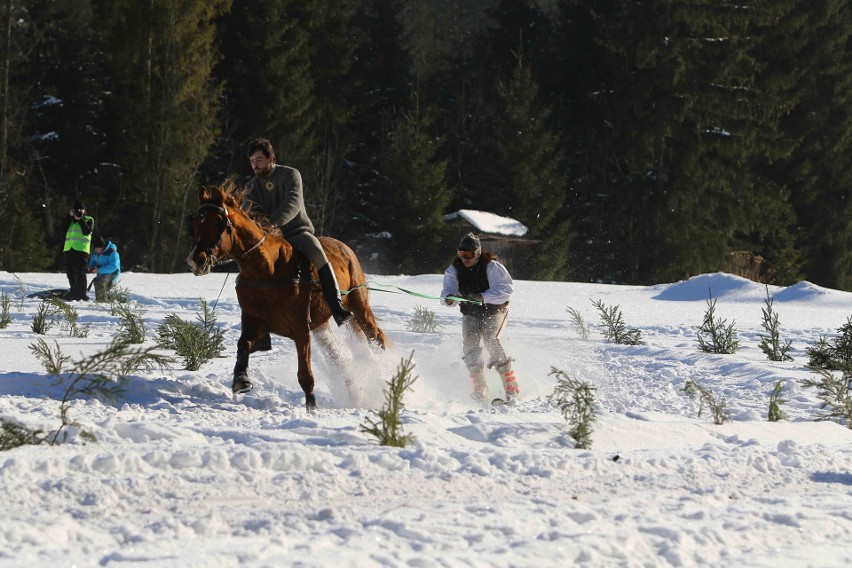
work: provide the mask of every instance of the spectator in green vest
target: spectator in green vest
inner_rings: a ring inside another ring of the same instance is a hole
[[[83,202],[77,199],[68,213],[71,219],[67,230],[63,252],[65,257],[66,271],[69,283],[69,291],[65,299],[73,301],[78,300],[88,301],[87,290],[87,276],[88,259],[91,248],[91,239],[94,227],[94,218],[87,215]]]

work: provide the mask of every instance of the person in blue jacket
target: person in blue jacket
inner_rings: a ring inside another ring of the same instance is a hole
[[[108,292],[117,281],[120,274],[120,258],[115,244],[98,236],[92,237],[92,246],[93,250],[89,262],[89,272],[97,272],[94,282],[96,302],[104,302],[108,300],[107,296]]]

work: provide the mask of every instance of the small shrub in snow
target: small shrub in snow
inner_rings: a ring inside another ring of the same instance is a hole
[[[443,326],[435,321],[435,313],[419,305],[415,307],[415,311],[413,317],[407,324],[407,330],[412,332],[429,333],[439,333]]]
[[[703,322],[697,334],[699,342],[700,349],[705,352],[720,354],[734,354],[740,345],[736,337],[736,331],[733,322],[726,326],[726,320],[722,319],[715,319],[715,310],[716,300],[712,298],[712,292],[707,302],[708,308],[705,313]]]
[[[59,323],[63,329],[67,329],[70,337],[87,337],[90,327],[90,323],[82,326],[78,324],[79,315],[75,308],[58,298],[48,298],[41,301],[38,306],[31,325],[32,331],[40,335],[46,335],[49,330],[55,325]]]
[[[780,397],[783,389],[784,380],[779,380],[775,385],[772,392],[770,394],[770,399],[768,413],[768,421],[773,422],[780,421],[786,419],[786,414],[781,410],[781,405],[788,402]]]
[[[37,307],[31,323],[31,328],[34,333],[41,335],[46,335],[51,328],[56,323],[54,319],[55,315],[55,308],[52,304],[45,300],[42,300]]]
[[[111,314],[119,318],[119,329],[116,337],[125,343],[134,344],[143,344],[146,332],[143,317],[144,309],[127,303],[113,302],[110,308]]]
[[[561,370],[552,367],[549,376],[556,376],[557,382],[553,392],[547,400],[561,410],[563,416],[570,426],[569,434],[575,440],[577,449],[590,449],[592,442],[591,437],[593,424],[596,419],[594,411],[595,399],[595,388],[584,381],[572,378]]]
[[[824,369],[828,370],[836,368],[836,363],[832,361],[832,356],[831,352],[832,348],[831,344],[826,336],[820,336],[812,347],[806,347],[806,352],[809,356],[809,360],[807,366],[813,369]]]
[[[792,361],[792,356],[788,354],[791,347],[791,340],[782,341],[780,338],[779,326],[779,317],[777,313],[773,311],[773,300],[769,296],[767,286],[767,296],[765,300],[766,307],[762,308],[763,317],[762,326],[767,333],[766,335],[760,335],[760,341],[759,346],[771,361]]]
[[[817,389],[817,396],[822,401],[820,407],[822,411],[817,420],[836,420],[852,429],[852,365],[848,365],[843,369],[841,377],[836,375],[828,369],[811,369],[820,377],[816,379],[804,379],[803,386]]]
[[[602,327],[604,336],[609,340],[617,344],[630,345],[641,345],[641,331],[637,329],[628,329],[622,318],[622,316],[619,306],[606,306],[602,303],[602,299],[592,303],[600,312],[603,325]]]
[[[813,347],[805,348],[809,358],[808,366],[813,369],[836,370],[842,370],[852,364],[852,318],[848,318],[846,323],[838,329],[838,335],[830,341],[825,336],[821,336]]]
[[[380,445],[404,448],[409,441],[413,440],[413,436],[402,434],[402,425],[400,421],[400,413],[404,407],[403,398],[405,391],[409,389],[418,377],[411,376],[415,365],[412,363],[413,351],[407,360],[403,359],[397,369],[397,373],[391,379],[388,384],[388,388],[385,392],[387,404],[376,413],[381,421],[377,422],[369,417],[365,417],[367,424],[361,424],[361,431],[370,434],[379,440]]]
[[[4,419],[0,418],[0,451],[8,450],[25,445],[37,445],[41,443],[43,438],[43,432],[40,430],[32,429],[24,425]]]
[[[571,307],[565,308],[571,319],[571,324],[572,326],[578,334],[579,338],[583,341],[587,341],[590,335],[590,331],[583,317],[577,310]]]
[[[57,343],[51,348],[42,338],[37,343],[31,344],[30,348],[49,373],[57,377],[57,383],[66,386],[60,406],[60,427],[45,434],[40,430],[31,429],[24,425],[3,421],[0,436],[0,449],[9,449],[27,444],[45,444],[54,445],[67,440],[67,427],[78,426],[80,439],[95,442],[95,436],[69,417],[71,402],[76,398],[84,396],[107,400],[115,400],[123,391],[125,376],[141,368],[150,369],[166,365],[171,359],[152,353],[153,348],[131,348],[125,343],[115,340],[103,351],[69,365],[71,358],[63,354]]]
[[[10,312],[11,301],[8,295],[4,291],[0,295],[0,328],[5,329],[12,321],[11,313]]]
[[[106,292],[106,298],[107,302],[114,305],[117,304],[124,304],[129,302],[129,293],[127,289],[122,287],[116,286],[111,286]]]
[[[52,349],[43,339],[39,339],[36,343],[29,346],[36,358],[50,375],[59,375],[70,361],[70,356],[64,355],[58,345],[54,340]]]
[[[87,337],[90,330],[90,324],[78,325],[79,314],[75,308],[63,300],[56,298],[51,298],[47,300],[55,306],[55,313],[59,320],[60,325],[63,329],[67,329],[70,337],[76,337],[80,338]]]
[[[700,418],[706,404],[713,414],[714,424],[719,425],[723,424],[730,419],[727,403],[724,399],[717,399],[713,392],[694,381],[687,380],[682,390],[688,394],[693,399],[697,397],[700,403],[699,408],[698,415]]]
[[[200,300],[202,312],[197,315],[198,323],[186,322],[174,314],[168,315],[158,327],[157,332],[159,345],[165,348],[172,349],[183,358],[185,369],[192,371],[198,370],[205,363],[213,358],[221,356],[224,349],[224,332],[216,325],[215,312],[208,307],[206,301]]]
[[[17,283],[19,292],[19,297],[18,304],[21,311],[24,309],[25,300],[27,295],[27,287],[23,282],[17,275],[13,275]]]

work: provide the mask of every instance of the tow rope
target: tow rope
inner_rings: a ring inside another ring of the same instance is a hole
[[[484,303],[474,299],[455,296],[448,296],[444,297],[427,295],[393,285],[380,283],[373,281],[368,281],[360,285],[345,291],[341,290],[341,295],[346,295],[360,288],[366,288],[371,291],[410,295],[427,299],[442,300],[446,299],[458,302],[467,302],[479,305]],[[379,288],[371,287],[378,286]]]

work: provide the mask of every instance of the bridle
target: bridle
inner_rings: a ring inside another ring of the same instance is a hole
[[[217,261],[217,257],[213,252],[214,248],[218,248],[226,234],[231,238],[233,233],[233,224],[227,208],[210,203],[203,203],[194,214],[188,215],[185,220],[188,233],[196,248],[206,253],[214,265]],[[194,225],[195,217],[201,212],[203,221],[204,209],[211,209],[220,217],[219,228],[219,236],[216,242],[212,246],[202,242],[200,238],[196,240],[194,233]],[[267,234],[263,234],[265,235],[253,246],[243,253],[242,257],[246,256],[260,246],[266,238]]]
[[[185,220],[187,230],[195,248],[207,253],[214,265],[217,259],[213,252],[214,249],[218,248],[222,240],[225,235],[232,236],[233,230],[233,224],[231,220],[227,209],[210,203],[203,203],[195,213],[187,216]],[[204,211],[211,208],[216,214],[220,216],[219,229],[219,235],[217,240],[213,245],[209,245],[203,242],[201,238],[195,240],[195,229],[194,222],[197,215],[201,214],[203,219]]]

